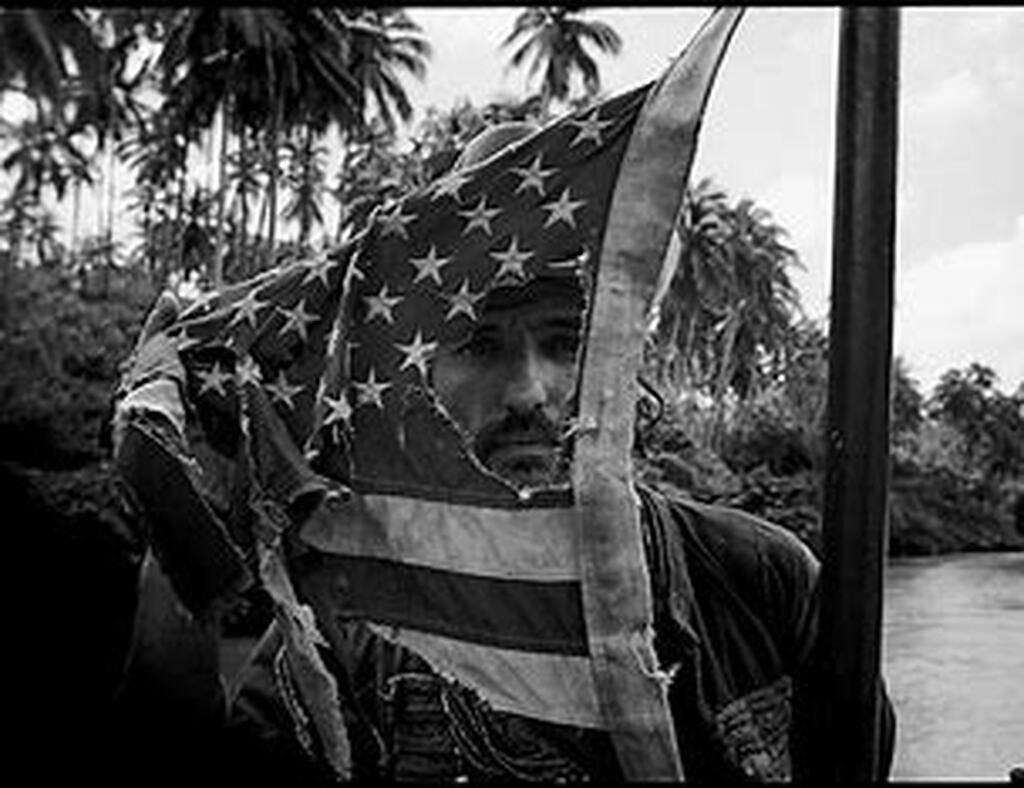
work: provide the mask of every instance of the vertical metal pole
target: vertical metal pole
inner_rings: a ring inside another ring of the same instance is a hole
[[[879,708],[877,688],[880,666],[883,575],[887,536],[889,456],[889,389],[892,349],[899,10],[889,7],[854,7],[841,9],[840,24],[833,251],[825,492],[823,512],[822,631],[828,707],[823,721],[829,726],[825,742],[831,751],[824,779],[832,781],[868,781],[875,777],[878,764]]]

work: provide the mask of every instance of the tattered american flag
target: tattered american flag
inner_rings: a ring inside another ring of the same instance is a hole
[[[332,615],[367,621],[379,634],[414,650],[440,671],[474,689],[496,709],[556,722],[609,730],[627,777],[678,777],[681,773],[663,676],[657,672],[651,639],[651,602],[631,475],[630,446],[643,332],[688,174],[707,93],[740,11],[717,10],[662,79],[561,119],[474,166],[456,170],[376,215],[366,232],[345,247],[271,271],[192,305],[162,336],[180,352],[185,412],[176,416],[190,447],[175,470],[174,452],[133,454],[126,473],[135,487],[152,487],[146,514],[161,519],[172,564],[187,565],[189,550],[212,541],[226,557],[221,563],[204,559],[213,577],[198,591],[194,573],[169,571],[197,606],[215,596],[234,556],[276,591],[278,603],[300,609],[266,546],[268,532],[298,524],[300,541],[326,557]],[[584,287],[586,307],[571,485],[526,495],[479,464],[430,388],[431,362],[439,347],[469,334],[489,292],[551,277],[577,277]],[[180,511],[204,509],[213,537],[189,540],[174,522],[165,505],[171,480],[192,489]],[[121,421],[162,406],[167,381],[129,380]],[[328,703],[317,723],[323,738],[335,740],[339,764],[345,757],[344,735],[322,730],[341,722]]]

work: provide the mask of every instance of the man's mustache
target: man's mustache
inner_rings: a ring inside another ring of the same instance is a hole
[[[485,457],[498,448],[515,443],[528,443],[558,445],[565,436],[559,426],[549,419],[539,410],[524,412],[519,411],[509,412],[499,419],[483,427],[476,436],[475,447],[479,456]]]

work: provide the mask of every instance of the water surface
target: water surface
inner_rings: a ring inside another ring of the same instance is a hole
[[[1011,767],[1024,765],[1024,553],[988,553],[891,560],[886,575],[883,662],[885,674],[899,720],[893,774],[895,779],[932,778],[1007,780]]]

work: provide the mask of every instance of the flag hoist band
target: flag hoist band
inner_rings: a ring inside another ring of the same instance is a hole
[[[610,732],[624,774],[629,779],[678,778],[683,774],[667,700],[667,676],[659,671],[653,647],[653,612],[631,464],[636,387],[645,333],[686,185],[711,84],[743,11],[717,9],[660,80],[567,116],[468,169],[455,171],[376,215],[364,233],[340,250],[269,272],[191,306],[159,339],[177,347],[183,364],[162,377],[122,382],[127,395],[118,408],[120,428],[135,441],[125,472],[144,490],[140,495],[169,575],[188,605],[197,608],[254,574],[274,597],[296,681],[326,756],[340,775],[349,774],[349,750],[332,680],[315,650],[332,618],[364,620],[380,635],[416,651],[438,671],[473,689],[495,709]],[[571,484],[526,495],[482,466],[430,387],[430,362],[438,345],[467,335],[488,292],[527,286],[535,279],[566,276],[581,284],[585,305],[572,452]],[[285,568],[281,536],[297,526],[299,543],[320,553],[326,569],[298,595]],[[166,512],[174,496],[190,513],[189,533]],[[187,554],[200,548],[209,553],[198,573]],[[156,412],[174,427],[170,433],[145,416]],[[177,494],[161,483],[173,477]]]

